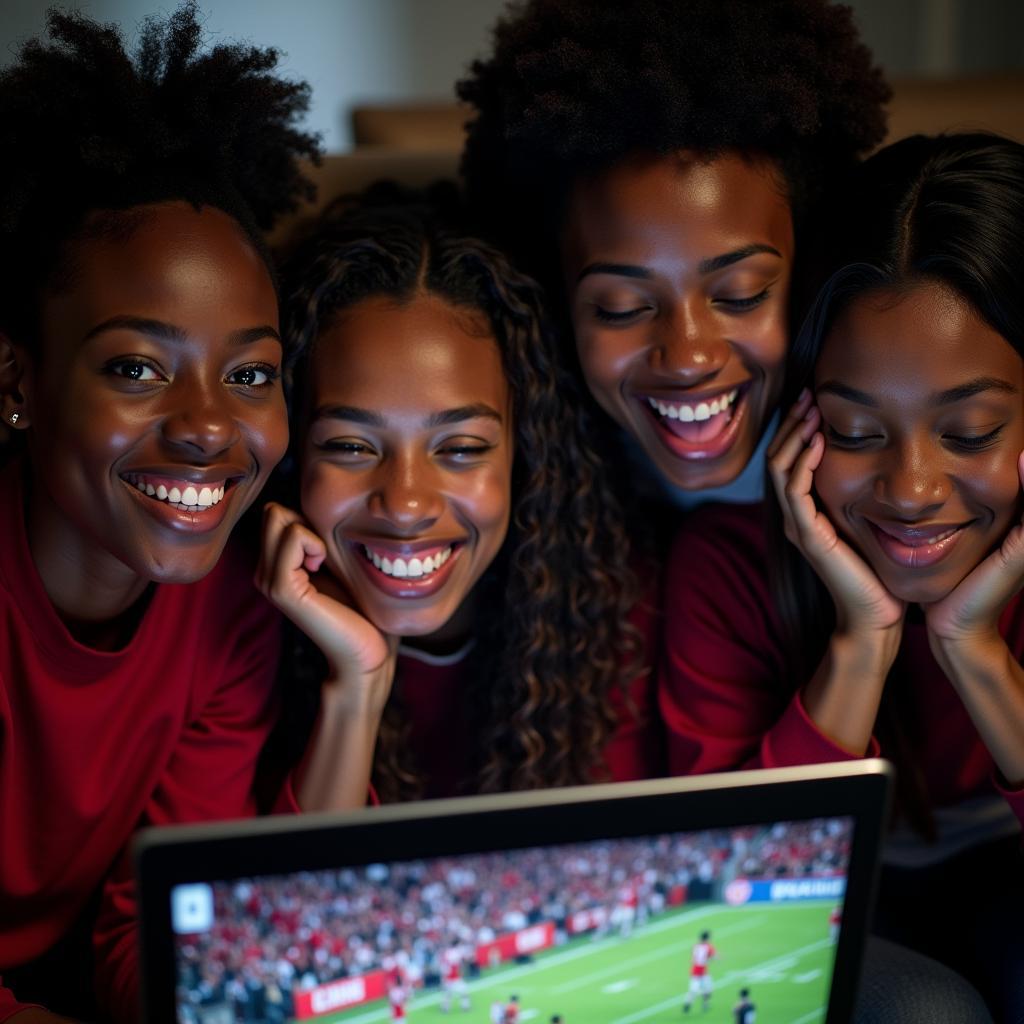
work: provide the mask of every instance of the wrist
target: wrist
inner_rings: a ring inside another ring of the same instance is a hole
[[[851,671],[877,678],[883,682],[892,666],[898,652],[902,634],[902,622],[897,625],[879,628],[844,628],[837,626],[830,640],[829,649],[834,663],[850,667]]]
[[[998,632],[994,630],[953,639],[936,635],[931,638],[934,653],[954,685],[958,685],[962,681],[968,682],[998,676],[1004,673],[1012,657],[1006,642]]]

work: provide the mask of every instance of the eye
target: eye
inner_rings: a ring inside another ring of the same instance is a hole
[[[631,322],[652,310],[651,306],[642,306],[627,310],[609,310],[595,304],[593,310],[595,319],[603,323],[611,325],[624,325]]]
[[[825,424],[825,436],[830,446],[845,450],[857,450],[865,447],[872,442],[880,439],[881,435],[872,434],[866,435],[851,435],[841,433],[830,425]]]
[[[976,452],[986,449],[991,446],[998,440],[1004,425],[1000,425],[988,433],[977,436],[970,436],[947,434],[943,435],[943,439],[955,447],[967,452]]]
[[[725,297],[713,299],[714,304],[731,312],[744,312],[755,308],[763,303],[770,296],[770,289],[766,288],[760,292],[754,295],[746,297]]]
[[[261,363],[252,363],[238,368],[230,373],[226,379],[229,384],[237,385],[251,389],[260,389],[271,385],[279,378],[279,372],[277,368],[269,364]]]
[[[352,438],[330,438],[314,445],[321,450],[340,456],[343,460],[352,461],[374,457],[377,453],[372,446],[361,440]]]
[[[494,449],[495,445],[475,440],[458,441],[444,442],[438,450],[438,454],[457,462],[464,462],[480,458]]]
[[[123,378],[132,381],[154,381],[164,379],[162,375],[149,361],[136,357],[128,357],[112,361],[105,366],[105,371],[111,375]]]

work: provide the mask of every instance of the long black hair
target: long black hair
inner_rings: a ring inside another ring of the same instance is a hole
[[[1024,293],[1019,282],[1024,260],[1024,145],[988,133],[911,137],[891,145],[870,158],[836,189],[830,225],[823,234],[831,241],[819,271],[825,281],[791,350],[782,407],[789,408],[803,387],[811,385],[815,364],[833,323],[852,302],[874,291],[907,291],[927,282],[945,285],[970,304],[976,313],[1024,356]],[[774,501],[769,504],[772,587],[783,624],[793,678],[807,680],[820,662],[835,625],[834,607],[824,585],[796,549],[785,541],[780,508]],[[900,769],[900,802],[909,819],[922,833],[933,831],[922,779],[912,753],[911,714],[903,701],[907,689],[887,684],[880,709],[878,729]]]

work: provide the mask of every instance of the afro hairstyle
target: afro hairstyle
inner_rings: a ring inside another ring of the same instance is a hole
[[[798,232],[825,183],[883,140],[890,89],[860,39],[849,7],[818,0],[598,0],[531,0],[511,5],[495,29],[493,55],[473,63],[469,76],[457,84],[458,96],[474,109],[461,164],[468,198],[483,231],[504,245],[535,274],[550,281],[557,234],[572,185],[635,154],[660,155],[686,149],[710,157],[727,150],[775,161],[782,171]]]
[[[30,344],[35,329],[41,290],[60,284],[66,268],[69,243],[89,233],[125,233],[138,220],[122,212],[144,204],[172,200],[214,206],[235,218],[267,260],[262,234],[281,215],[313,195],[313,185],[303,176],[299,158],[319,159],[319,138],[299,130],[298,122],[309,106],[309,87],[275,75],[277,51],[234,44],[203,50],[198,7],[190,0],[166,18],[144,21],[134,53],[129,54],[118,28],[95,22],[78,13],[49,11],[46,37],[23,44],[15,63],[0,73],[0,280],[0,330]]]

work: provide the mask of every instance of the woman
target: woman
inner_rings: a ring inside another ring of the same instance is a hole
[[[475,64],[457,92],[473,109],[462,168],[476,213],[489,231],[544,283],[576,349],[565,365],[582,374],[589,393],[626,440],[628,462],[640,462],[682,505],[704,500],[740,480],[726,495],[748,501],[760,494],[761,459],[754,456],[778,405],[793,305],[800,309],[795,262],[806,249],[814,206],[824,186],[882,139],[888,90],[856,32],[849,8],[815,0],[763,4],[747,0],[706,0],[681,6],[654,0],[628,4],[582,0],[535,0],[511,9],[496,27],[493,55]]]
[[[0,415],[12,438],[0,485],[0,967],[0,1019],[17,1013],[19,1022],[55,1020],[51,1012],[89,1014],[90,930],[95,951],[97,993],[105,1015],[124,1021],[137,1019],[136,943],[129,841],[138,825],[251,814],[253,764],[273,721],[277,617],[252,587],[246,558],[227,547],[230,533],[287,447],[287,419],[279,376],[283,358],[274,281],[259,231],[308,190],[296,158],[315,154],[315,140],[294,127],[307,102],[307,89],[274,76],[274,52],[224,45],[202,53],[197,9],[186,4],[167,20],[146,23],[135,58],[126,53],[118,32],[77,15],[50,14],[48,41],[30,40],[0,79],[0,210]]]
[[[1024,577],[1021,482],[1024,427],[1024,314],[1016,279],[1024,233],[1024,147],[995,136],[965,136],[906,139],[871,158],[842,192],[829,269],[836,268],[817,300],[793,353],[792,387],[804,389],[771,446],[769,467],[782,518],[767,536],[756,512],[719,509],[697,517],[677,542],[669,567],[668,634],[660,694],[674,772],[843,760],[880,752],[898,763],[900,827],[890,839],[877,929],[954,967],[978,986],[998,1020],[1018,1019],[1024,1006],[1021,981],[1019,828],[1024,815],[1024,614],[1018,596]],[[973,992],[940,973],[923,1019],[988,1019]],[[777,560],[773,594],[764,565]],[[691,594],[695,580],[715,582]]]
[[[321,656],[290,659],[304,668],[313,702],[320,704],[310,748],[298,773],[298,802],[305,810],[362,805],[369,773],[381,800],[644,777],[660,770],[660,748],[649,718],[649,674],[636,668],[640,645],[649,651],[655,618],[638,593],[615,508],[567,380],[554,363],[540,312],[538,290],[495,250],[446,226],[438,214],[424,205],[376,206],[371,198],[362,206],[331,213],[290,263],[286,327],[302,354],[293,383],[294,447],[299,465],[298,508],[272,506],[267,515],[260,587],[314,643]],[[304,746],[309,725],[291,729]]]

